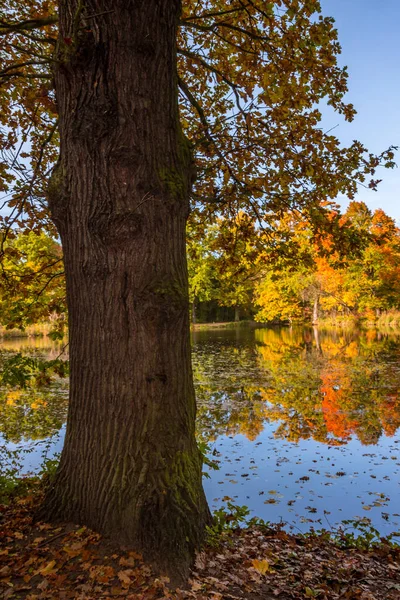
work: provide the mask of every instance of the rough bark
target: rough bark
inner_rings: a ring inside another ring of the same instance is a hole
[[[52,520],[69,520],[85,524],[139,550],[162,571],[184,577],[196,548],[201,544],[209,513],[201,483],[202,460],[195,441],[195,401],[191,370],[185,233],[192,168],[192,157],[179,125],[176,72],[176,31],[180,10],[180,0],[87,0],[81,12],[77,0],[59,0],[60,31],[55,78],[60,128],[61,157],[49,185],[49,206],[63,243],[69,316],[70,370],[70,403],[66,436],[60,466],[41,513]]]

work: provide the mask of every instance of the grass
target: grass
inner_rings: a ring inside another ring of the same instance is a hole
[[[322,329],[336,328],[353,329],[360,325],[360,320],[357,316],[352,315],[350,316],[325,317],[319,320],[317,326]]]
[[[396,310],[390,310],[380,315],[375,324],[377,327],[393,329],[400,329],[400,311]]]
[[[15,328],[11,329],[8,329],[4,326],[0,325],[0,338],[7,339],[17,338],[38,337],[42,337],[47,336],[51,329],[51,325],[48,323],[41,323],[27,326],[24,330]]]
[[[197,331],[197,330],[218,329],[234,329],[238,327],[257,327],[257,328],[270,326],[270,324],[264,323],[260,323],[255,321],[247,320],[243,320],[238,322],[219,322],[203,323],[199,323],[191,324],[191,329]]]

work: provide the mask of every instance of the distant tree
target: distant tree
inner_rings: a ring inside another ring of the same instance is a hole
[[[200,238],[188,227],[187,244],[188,270],[189,284],[189,300],[191,304],[192,322],[196,323],[196,312],[198,302],[204,302],[212,300],[216,297],[217,277],[215,266],[216,259],[213,247],[216,234],[216,227],[212,226],[204,232]]]
[[[256,314],[256,319],[262,322],[277,321],[287,322],[302,321],[304,318],[304,312],[301,301],[301,293],[299,277],[299,272],[294,273],[286,272],[281,274],[267,273],[259,285],[257,289],[256,303],[260,310]]]
[[[327,233],[324,240],[315,241],[312,230],[300,221],[293,230],[293,243],[297,245],[299,258],[306,252],[306,261],[299,260],[296,267],[293,261],[282,258],[264,271],[264,275],[255,290],[255,301],[260,310],[255,317],[263,321],[282,320],[311,320],[314,324],[318,322],[321,310],[325,315],[353,315],[366,316],[400,306],[400,231],[393,220],[380,209],[373,213],[362,202],[352,202],[345,214],[340,216],[347,237],[343,238],[344,246],[341,253],[335,246],[334,239]],[[354,246],[357,241],[360,246]]]
[[[239,321],[243,309],[248,311],[252,304],[255,285],[260,275],[260,265],[263,261],[264,248],[262,246],[262,233],[257,227],[256,220],[245,213],[241,211],[231,220],[225,219],[218,219],[218,232],[214,244],[216,260],[215,269],[218,276],[218,282],[217,299],[220,305],[234,308],[235,314],[235,321]]]

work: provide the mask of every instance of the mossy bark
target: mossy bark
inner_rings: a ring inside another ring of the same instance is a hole
[[[61,155],[49,188],[49,205],[63,243],[69,315],[70,357],[70,404],[65,444],[58,472],[40,513],[45,518],[83,523],[141,551],[159,570],[182,578],[187,572],[195,551],[200,545],[210,516],[201,483],[202,462],[195,440],[195,401],[190,358],[188,282],[185,249],[185,226],[189,211],[189,194],[193,170],[190,151],[183,152],[177,100],[176,67],[176,33],[180,10],[179,0],[113,1],[89,0],[80,14],[79,29],[76,24],[77,0],[59,0],[60,39],[74,38],[74,52],[65,60],[55,62],[55,80],[60,123]]]

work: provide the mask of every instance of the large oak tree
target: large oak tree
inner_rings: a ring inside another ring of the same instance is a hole
[[[192,226],[199,232],[212,218],[235,219],[240,211],[248,213],[268,240],[277,218],[288,211],[301,211],[316,228],[325,222],[327,206],[339,192],[353,197],[358,185],[374,174],[379,163],[392,164],[392,150],[378,157],[368,154],[359,142],[343,149],[333,134],[321,130],[318,104],[322,99],[349,121],[355,116],[353,107],[344,103],[347,74],[336,62],[340,49],[333,20],[321,17],[318,0],[183,0],[104,0],[2,0],[0,11],[1,69],[0,105],[2,161],[0,165],[1,187],[10,209],[2,218],[3,240],[16,229],[48,230],[62,239],[68,304],[71,372],[68,426],[60,466],[41,513],[48,518],[77,520],[139,549],[161,569],[185,574],[210,518],[201,483],[201,457],[195,442],[195,404],[190,361],[185,226],[191,210]]]

